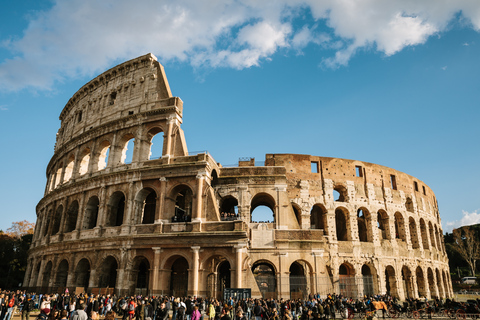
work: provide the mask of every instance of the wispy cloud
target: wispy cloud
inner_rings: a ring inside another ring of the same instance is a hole
[[[480,223],[480,213],[476,210],[473,212],[462,211],[462,218],[459,220],[444,222],[444,232],[452,232],[452,230],[459,227],[471,225],[478,224]]]
[[[32,15],[27,27],[21,36],[15,35],[0,40],[0,46],[10,52],[10,58],[0,61],[0,89],[9,91],[30,88],[50,90],[55,83],[81,76],[90,76],[118,62],[150,52],[158,56],[162,63],[181,62],[204,68],[226,67],[240,69],[258,66],[267,61],[279,50],[291,50],[297,54],[308,45],[317,45],[323,65],[334,68],[348,64],[359,49],[376,50],[388,56],[397,53],[406,47],[423,44],[431,36],[446,30],[449,23],[459,12],[472,28],[480,32],[480,6],[470,0],[444,1],[439,6],[437,0],[413,1],[396,0],[388,1],[306,0],[301,2],[293,0],[263,1],[240,0],[236,1],[198,0],[141,0],[134,3],[127,0],[77,0],[65,1],[57,0],[50,9]],[[304,19],[303,11],[308,10],[314,19]]]
[[[447,68],[447,66],[444,66],[440,68],[443,70],[444,72]]]
[[[5,105],[0,105],[0,111],[7,111],[8,109],[9,108]]]

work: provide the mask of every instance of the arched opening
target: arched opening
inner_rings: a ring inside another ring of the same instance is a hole
[[[268,262],[262,261],[261,262],[257,262],[253,264],[252,268],[252,272],[256,281],[259,290],[262,295],[262,299],[270,299],[276,297],[276,281],[275,270],[272,264]]]
[[[412,199],[409,197],[406,198],[405,206],[407,211],[413,213],[414,211],[414,205]]]
[[[415,273],[417,281],[418,297],[421,298],[426,298],[426,289],[424,275],[422,270],[420,266],[418,266]]]
[[[363,293],[364,297],[365,295],[370,296],[374,294],[374,281],[371,269],[368,265],[364,264],[361,270],[362,274],[363,286]]]
[[[390,235],[389,218],[387,213],[383,210],[379,210],[377,214],[377,226],[379,231],[380,239],[386,240],[390,240]]]
[[[72,178],[74,166],[74,161],[75,159],[73,155],[70,155],[70,156],[67,162],[67,166],[65,168],[64,178],[63,183],[67,182]]]
[[[135,294],[140,295],[146,296],[148,294],[149,276],[149,272],[150,266],[149,261],[145,258],[144,257],[136,260],[136,266],[134,269],[134,274],[136,274],[136,281]]]
[[[409,219],[409,225],[410,237],[412,245],[413,248],[416,249],[420,247],[418,239],[417,229],[415,220],[411,217]]]
[[[85,148],[81,154],[80,159],[79,170],[79,174],[82,175],[86,174],[88,172],[88,168],[90,160],[90,150],[89,148]]]
[[[443,284],[441,276],[439,271],[437,267],[435,270],[436,280],[436,285],[438,289],[440,296],[439,298],[445,298],[445,289],[443,286]]]
[[[402,269],[402,279],[404,291],[407,298],[414,298],[413,281],[412,275],[410,270],[407,266],[403,266]]]
[[[393,297],[398,297],[397,285],[395,275],[395,269],[391,266],[387,266],[385,270],[385,271],[386,291],[387,295],[391,295]]]
[[[182,257],[178,257],[173,263],[171,269],[170,293],[171,296],[179,297],[183,297],[187,296],[188,286],[188,263],[186,259]]]
[[[405,230],[405,225],[403,217],[401,213],[397,212],[396,212],[394,216],[395,218],[395,238],[404,241],[406,241]]]
[[[84,288],[85,291],[87,291],[89,283],[90,277],[90,264],[88,260],[84,258],[79,261],[75,270],[75,286]]]
[[[421,218],[420,221],[420,226],[422,242],[423,249],[425,250],[429,249],[428,238],[428,236],[425,222],[423,218]]]
[[[436,237],[437,249],[440,251],[442,251],[442,243],[440,239],[440,233],[437,228],[436,224],[435,227],[435,233]]]
[[[100,271],[99,278],[98,276],[99,282],[99,287],[102,288],[115,288],[116,284],[118,264],[116,259],[112,256],[107,256],[104,260],[101,266]]]
[[[148,160],[161,158],[163,154],[163,149],[164,135],[160,128],[154,128],[149,131],[148,136],[151,136],[150,143],[150,149],[149,153]]]
[[[310,214],[310,223],[311,229],[319,229],[324,230],[324,235],[327,230],[326,225],[327,227],[327,222],[326,215],[327,211],[322,205],[316,204],[312,207]]]
[[[216,170],[212,170],[211,176],[212,178],[211,182],[211,186],[214,187],[218,185],[218,175]]]
[[[65,288],[66,288],[67,282],[68,270],[69,266],[67,260],[62,260],[59,265],[57,270],[56,277],[55,285],[53,285],[57,288],[61,288],[63,292],[64,287]]]
[[[292,209],[296,218],[297,221],[301,229],[302,223],[301,210],[297,204],[293,203],[292,204]]]
[[[125,197],[123,193],[119,191],[114,192],[110,198],[107,209],[108,214],[107,215],[106,226],[120,226],[123,224],[125,205]]]
[[[427,275],[429,288],[431,299],[434,299],[438,298],[433,272],[431,268],[428,268],[427,271]]]
[[[308,296],[307,288],[306,267],[303,263],[296,261],[290,265],[289,271],[290,293],[290,299],[302,299]]]
[[[193,193],[189,187],[185,186],[180,186],[175,189],[174,193],[175,205],[175,212],[173,218],[173,222],[190,222],[191,218],[193,198]]]
[[[49,231],[49,229],[53,230],[55,222],[53,221],[53,225],[51,225],[51,228],[49,228],[51,219],[53,219],[54,220],[53,211],[51,208],[48,212],[48,214],[42,219],[42,223],[43,221],[45,225],[43,232],[43,236],[45,237]],[[60,220],[59,222],[59,227],[60,225]]]
[[[133,158],[133,154],[135,142],[133,135],[128,135],[123,138],[125,142],[124,142],[122,146],[122,150],[120,162],[124,164],[129,164],[132,162]]]
[[[57,170],[55,177],[55,183],[54,188],[57,188],[61,181],[62,168],[63,164],[60,164],[58,169]]]
[[[33,284],[33,286],[36,286],[38,282],[40,276],[41,262],[38,262],[37,267],[35,269],[36,272],[33,275],[34,279]]]
[[[138,194],[136,198],[137,203],[140,207],[141,211],[141,224],[153,224],[155,220],[156,209],[157,195],[153,189],[149,188],[146,188],[141,190]]]
[[[447,281],[447,276],[445,271],[442,271],[442,275],[443,285],[445,292],[445,298],[446,298],[450,297],[450,293],[449,295],[450,290]]]
[[[57,208],[54,216],[52,230],[51,234],[53,235],[57,234],[60,230],[61,221],[63,213],[63,206],[61,205],[60,204]]]
[[[355,280],[355,271],[352,265],[346,263],[342,263],[339,268],[339,291],[341,295],[348,297],[357,297],[357,286]]]
[[[340,185],[337,185],[334,187],[333,194],[334,201],[339,202],[346,202],[347,200],[347,190],[344,186]]]
[[[221,219],[224,220],[235,220],[238,216],[238,200],[232,196],[227,196],[221,199],[221,206],[220,210],[221,214]]]
[[[92,229],[96,227],[98,216],[99,205],[99,201],[98,197],[94,196],[92,196],[88,201],[85,209],[84,218],[82,229]]]
[[[251,222],[275,222],[275,201],[271,195],[264,193],[259,193],[252,198],[250,211],[251,215]]]
[[[431,246],[432,248],[436,248],[438,249],[438,246],[437,248],[436,243],[435,239],[433,226],[431,222],[429,222],[429,230]]]
[[[49,284],[51,275],[52,267],[52,261],[49,261],[46,266],[43,273],[42,284],[42,289],[43,292],[47,292],[50,288],[49,289]]]
[[[370,232],[368,232],[368,225],[371,223],[369,213],[365,208],[361,208],[357,210],[357,221],[358,233],[359,241],[361,242],[365,242],[372,241]]]
[[[98,170],[102,170],[106,168],[108,164],[108,161],[110,153],[110,142],[108,141],[103,141],[100,145],[100,150],[98,159],[97,168]]]
[[[73,201],[68,210],[66,214],[66,219],[65,232],[70,232],[75,230],[78,216],[79,205],[77,200]]]
[[[218,292],[222,293],[222,296],[225,288],[231,288],[231,267],[229,262],[225,260],[218,265]]]
[[[349,240],[348,227],[347,223],[348,219],[348,213],[349,212],[343,211],[347,209],[337,208],[335,211],[335,216],[336,230],[337,240],[340,241],[347,241]]]

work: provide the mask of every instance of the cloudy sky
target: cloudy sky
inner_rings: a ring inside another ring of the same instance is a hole
[[[4,2],[0,11],[0,128],[2,135],[0,165],[0,229],[7,229],[13,221],[26,220],[35,221],[35,206],[42,197],[46,181],[45,168],[53,153],[56,132],[60,125],[58,116],[69,98],[86,82],[114,65],[150,52],[164,65],[173,93],[184,101],[184,128],[189,151],[208,150],[217,161],[225,165],[237,163],[239,157],[251,156],[262,162],[266,153],[299,153],[361,160],[391,167],[419,178],[432,188],[438,198],[444,230],[449,231],[454,227],[480,222],[480,110],[480,2],[476,0],[309,0],[305,1],[205,0],[162,1],[90,0],[49,1],[26,0]]]

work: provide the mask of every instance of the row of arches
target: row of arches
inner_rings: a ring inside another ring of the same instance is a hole
[[[65,156],[63,160],[58,161],[56,167],[50,175],[47,184],[47,191],[51,191],[74,178],[82,176],[89,172],[93,172],[103,170],[108,167],[128,164],[135,160],[139,161],[155,159],[161,158],[164,153],[163,147],[165,138],[163,128],[155,127],[146,132],[146,137],[140,137],[138,140],[133,133],[125,133],[122,137],[117,140],[115,136],[99,139],[100,143],[86,146]],[[146,142],[147,146],[142,146],[136,141],[142,141]]]
[[[396,212],[391,217],[383,208],[372,214],[366,207],[359,207],[353,220],[350,211],[344,207],[337,207],[334,212],[335,216],[335,226],[330,229],[335,231],[335,236],[338,241],[351,241],[357,239],[361,242],[373,242],[376,234],[379,240],[389,240],[398,239],[407,242],[407,238],[414,249],[421,248],[425,250],[435,248],[440,251],[444,251],[442,231],[436,224],[421,218],[417,221],[411,216],[406,220],[401,212]],[[321,204],[315,204],[310,211],[310,225],[312,229],[322,229],[327,234],[329,228],[328,215],[328,210]],[[299,210],[294,207],[294,211],[298,214]]]

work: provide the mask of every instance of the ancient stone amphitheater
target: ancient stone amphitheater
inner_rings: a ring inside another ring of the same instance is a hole
[[[26,289],[48,292],[74,291],[185,295],[220,296],[225,288],[250,288],[252,296],[296,298],[310,294],[335,292],[355,297],[373,293],[387,293],[402,299],[410,297],[452,297],[452,289],[436,198],[432,190],[417,178],[390,168],[361,161],[293,154],[267,154],[263,165],[255,165],[255,159],[241,159],[236,167],[223,167],[207,152],[189,154],[182,128],[183,103],[180,98],[172,96],[163,68],[152,54],[148,54],[116,66],[84,85],[67,103],[60,115],[61,126],[58,132],[54,154],[47,168],[48,180],[44,196],[36,207],[37,220],[24,283]],[[272,217],[260,222],[256,211],[268,209]]]

